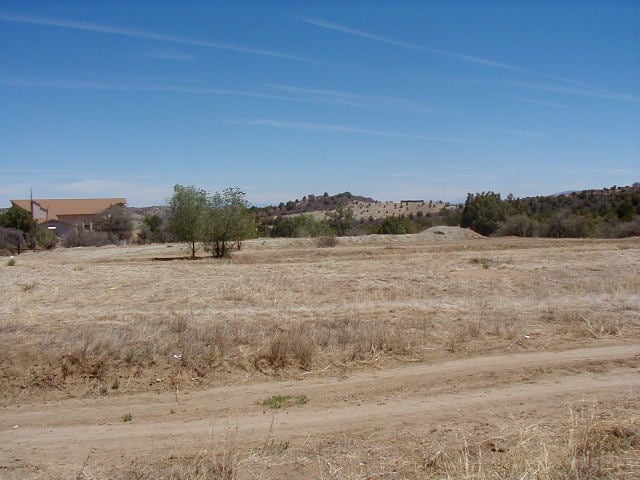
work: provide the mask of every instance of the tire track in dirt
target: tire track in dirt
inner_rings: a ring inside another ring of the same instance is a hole
[[[44,478],[54,472],[68,471],[70,465],[81,465],[89,457],[98,464],[111,465],[142,457],[165,458],[172,454],[189,454],[210,442],[232,437],[238,444],[247,449],[262,443],[271,435],[288,441],[301,443],[310,437],[319,438],[359,431],[388,431],[390,435],[426,431],[432,426],[457,421],[529,411],[542,415],[575,400],[637,399],[640,388],[640,344],[612,344],[594,348],[583,348],[557,352],[541,352],[490,356],[450,361],[434,365],[415,364],[377,372],[358,373],[346,379],[320,378],[223,387],[182,394],[179,406],[173,394],[141,394],[111,398],[73,399],[53,403],[5,407],[0,412],[0,466],[15,468],[36,464]],[[307,405],[273,412],[256,403],[270,396],[284,393],[304,393],[312,399]],[[131,412],[134,421],[124,423],[121,416]],[[599,372],[588,371],[594,364],[602,365]]]

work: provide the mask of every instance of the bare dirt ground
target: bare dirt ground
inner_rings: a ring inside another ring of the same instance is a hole
[[[312,240],[254,240],[230,260],[160,261],[152,259],[182,256],[182,246],[70,249],[19,256],[14,267],[0,265],[2,356],[0,367],[0,478],[68,479],[237,478],[474,478],[640,478],[640,241],[485,239],[453,229],[422,235],[343,238],[336,248],[317,248]],[[260,403],[274,395],[304,395],[309,402],[276,410]]]

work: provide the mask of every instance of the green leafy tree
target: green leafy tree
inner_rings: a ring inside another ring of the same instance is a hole
[[[617,217],[624,222],[628,222],[632,220],[635,212],[635,210],[633,205],[630,201],[626,200],[620,204],[616,210]]]
[[[355,226],[356,222],[353,210],[348,203],[345,202],[338,205],[334,211],[325,213],[325,222],[335,231],[338,236],[345,236],[349,230]],[[349,193],[349,199],[352,194]]]
[[[470,228],[476,232],[485,235],[490,235],[495,233],[505,219],[506,215],[506,209],[505,202],[502,201],[499,193],[495,193],[490,191],[490,192],[477,193],[476,195],[468,194],[463,211],[461,225],[464,228]]]
[[[244,192],[236,188],[227,188],[221,192],[217,192],[209,197],[205,217],[203,233],[203,242],[206,250],[211,252],[214,257],[219,258],[227,256],[234,247],[240,249],[242,240],[256,236],[256,218],[254,213],[249,210]]]
[[[188,244],[191,251],[191,257],[195,259],[196,247],[203,237],[206,224],[208,205],[207,192],[194,186],[185,186],[177,184],[174,187],[174,193],[170,200],[169,204],[171,211],[169,219],[169,226],[178,241],[184,242]]]

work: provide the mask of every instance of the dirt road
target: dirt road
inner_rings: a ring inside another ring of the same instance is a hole
[[[640,345],[603,343],[598,347],[555,352],[542,352],[492,356],[451,361],[434,365],[412,364],[396,369],[355,374],[347,378],[317,378],[224,387],[201,391],[158,394],[144,394],[105,398],[74,399],[44,404],[7,406],[0,413],[0,478],[71,478],[84,466],[95,471],[111,471],[117,466],[141,458],[148,462],[191,453],[206,446],[225,446],[231,440],[241,451],[251,451],[271,438],[295,447],[338,436],[373,433],[392,442],[410,434],[425,435],[453,424],[490,419],[494,422],[516,415],[549,418],[572,402],[633,401],[640,395]],[[305,394],[311,400],[305,405],[279,410],[272,410],[257,403],[275,394]],[[124,414],[131,414],[132,421],[123,421]]]

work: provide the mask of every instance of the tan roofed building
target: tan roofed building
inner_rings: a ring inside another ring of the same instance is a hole
[[[119,204],[126,204],[126,198],[89,198],[85,199],[41,199],[11,200],[12,204],[31,213],[38,224],[45,224],[49,227],[55,227],[56,233],[63,235],[69,231],[92,230],[95,222],[99,219],[101,214],[110,207]]]

